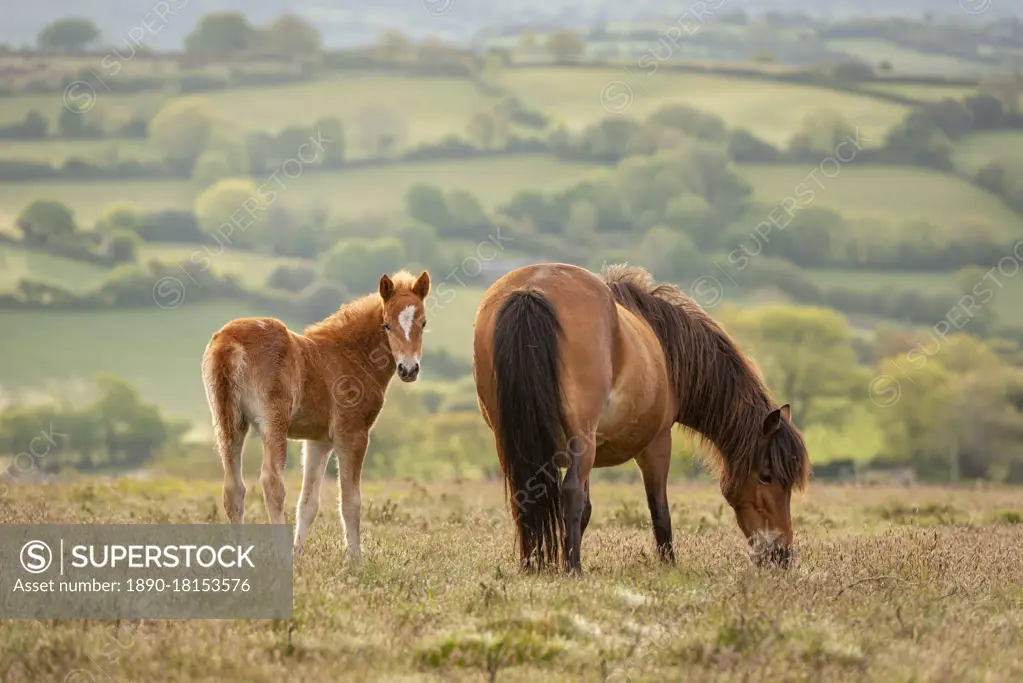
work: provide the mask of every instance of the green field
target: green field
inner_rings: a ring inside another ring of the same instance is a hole
[[[937,101],[948,98],[959,100],[976,94],[977,90],[971,87],[927,85],[875,82],[862,85],[867,90],[904,96],[924,101]]]
[[[234,317],[267,315],[253,306],[233,303],[188,304],[188,288],[196,286],[181,275],[185,290],[184,306],[169,311],[154,305],[148,309],[91,311],[0,311],[0,329],[4,330],[3,352],[0,356],[0,398],[37,397],[49,391],[69,392],[70,387],[85,386],[101,373],[117,374],[137,386],[145,399],[156,403],[170,414],[204,425],[210,420],[199,369],[203,350],[213,333]],[[441,287],[445,274],[435,274],[433,286],[438,300],[428,312],[430,323],[424,342],[423,379],[430,379],[429,349],[444,349],[465,359],[471,358],[473,316],[483,290],[472,286],[472,278],[462,273],[457,275],[467,286],[463,287],[453,278]],[[291,329],[301,333],[302,325],[286,320]],[[372,290],[374,282],[367,284],[366,291]],[[400,390],[415,391],[414,385]]]
[[[142,139],[76,140],[50,139],[46,140],[0,140],[0,160],[20,160],[50,164],[58,166],[73,158],[82,160],[99,165],[109,165],[118,161],[129,161],[152,162],[160,161],[164,155],[162,151]]]
[[[853,57],[867,61],[876,68],[879,63],[886,60],[892,64],[893,73],[907,75],[967,76],[976,76],[985,74],[992,68],[984,64],[968,62],[954,57],[930,54],[905,48],[885,40],[856,38],[828,40],[827,47],[832,50],[844,52]]]
[[[52,255],[46,252],[26,249],[12,245],[0,243],[0,292],[12,290],[20,279],[26,278],[64,287],[72,291],[82,291],[87,290],[101,283],[109,274],[110,270],[93,264]]]
[[[503,683],[798,681],[964,681],[1017,683],[1023,675],[1023,647],[1018,636],[1023,617],[1020,583],[1023,542],[1019,490],[811,485],[809,492],[794,495],[791,508],[799,564],[789,571],[753,568],[732,514],[716,486],[708,483],[673,484],[668,490],[677,565],[661,566],[656,558],[643,486],[594,482],[592,519],[582,540],[582,578],[525,574],[517,569],[511,518],[499,483],[427,484],[391,481],[365,483],[362,495],[362,565],[347,561],[333,480],[328,477],[304,557],[293,568],[293,618],[278,620],[173,620],[119,621],[23,620],[0,630],[0,655],[7,683],[161,680],[170,683],[199,683],[345,680],[420,683],[497,681]],[[220,482],[152,477],[15,487],[0,503],[0,524],[224,524]],[[258,475],[247,478],[246,523],[266,521]],[[285,514],[292,523],[300,476],[287,476]]]
[[[954,276],[949,273],[919,273],[896,271],[863,271],[839,269],[807,269],[803,272],[818,285],[827,286],[841,286],[866,291],[884,288],[904,288],[942,290],[955,286]]]
[[[835,177],[828,178],[816,166],[795,164],[741,166],[741,173],[753,184],[756,200],[775,205],[787,197],[796,195],[798,187],[803,184],[816,194],[811,205],[832,208],[847,218],[873,218],[896,222],[925,220],[949,230],[957,230],[972,222],[988,223],[1009,238],[1023,234],[1023,220],[995,196],[955,176],[913,167],[877,166],[858,166],[854,164],[839,167],[836,175],[833,164],[824,169]],[[818,184],[807,175],[816,170]]]
[[[994,161],[1017,163],[1023,158],[1023,132],[1015,131],[988,132],[974,133],[954,141],[953,154],[953,161],[958,169],[970,173],[974,173],[987,164]]]
[[[123,377],[137,386],[145,399],[154,402],[173,415],[205,423],[209,420],[199,368],[204,347],[213,333],[232,318],[261,314],[257,309],[240,304],[212,304],[184,305],[174,310],[165,310],[153,305],[150,309],[78,312],[74,311],[0,311],[0,326],[5,330],[4,353],[0,365],[0,385],[8,395],[34,395],[51,388],[88,384],[99,374],[109,373]]]
[[[240,88],[196,94],[196,98],[206,103],[210,109],[238,130],[275,132],[292,125],[310,125],[319,118],[333,117],[342,119],[349,136],[348,144],[349,156],[361,156],[364,151],[359,137],[366,118],[371,125],[381,118],[371,112],[378,109],[385,111],[397,121],[399,136],[410,146],[439,141],[449,134],[464,136],[465,129],[474,114],[491,111],[498,100],[483,94],[465,79],[436,77],[408,78],[397,76],[365,75],[354,74],[306,83]],[[94,111],[101,113],[106,126],[128,120],[135,114],[154,112],[170,95],[162,93],[113,94],[99,90]],[[53,127],[62,107],[62,95],[58,93],[0,98],[0,125],[22,119],[29,110],[36,109],[50,120]]]
[[[743,127],[773,144],[785,146],[799,129],[805,115],[820,109],[838,109],[850,124],[858,126],[864,136],[880,145],[885,132],[904,117],[908,108],[859,95],[829,92],[810,86],[783,84],[760,80],[660,71],[648,75],[640,69],[618,69],[574,69],[522,68],[509,70],[502,76],[501,84],[513,91],[528,105],[550,113],[571,129],[579,129],[611,114],[602,104],[601,95],[610,84],[612,88],[607,94],[613,107],[624,90],[616,82],[624,83],[631,89],[633,101],[623,114],[636,118],[645,118],[666,104],[684,104],[718,115],[732,127]]]
[[[316,268],[317,262],[303,259],[282,257],[263,253],[236,249],[222,248],[212,237],[205,245],[208,250],[202,244],[192,245],[176,243],[162,243],[144,242],[139,250],[138,261],[145,262],[156,260],[167,263],[189,266],[209,262],[209,268],[218,273],[236,275],[247,285],[251,287],[260,288],[264,286],[268,277],[279,265],[306,265]]]
[[[283,187],[274,180],[269,181],[281,204],[302,207],[323,205],[335,216],[400,215],[404,212],[404,196],[409,187],[418,183],[433,184],[446,190],[463,189],[472,193],[487,207],[508,201],[516,192],[525,189],[555,191],[569,186],[600,170],[589,164],[561,162],[547,156],[523,155],[483,159],[413,163],[343,171],[305,172],[291,180],[278,173]],[[25,205],[35,198],[58,199],[73,208],[76,220],[89,227],[110,203],[128,200],[145,210],[191,209],[197,188],[191,181],[165,180],[137,180],[109,182],[79,181],[0,183],[0,221],[10,224]],[[267,181],[271,174],[253,179],[258,186]]]

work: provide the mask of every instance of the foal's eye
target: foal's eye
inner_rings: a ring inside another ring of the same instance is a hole
[[[421,324],[421,326],[424,330],[425,329],[427,325],[427,321],[425,320],[423,320]]]
[[[388,333],[391,329],[391,327],[389,323],[385,323],[384,326],[385,331],[388,331]]]

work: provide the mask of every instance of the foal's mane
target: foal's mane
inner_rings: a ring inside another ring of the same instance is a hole
[[[774,407],[768,391],[754,364],[737,346],[721,326],[677,286],[665,283],[657,284],[645,269],[617,263],[603,267],[602,277],[618,303],[646,320],[660,340],[666,359],[673,389],[679,400],[679,411],[674,420],[711,445],[712,465],[719,477],[726,496],[736,492],[746,481],[756,466],[764,420]],[[771,437],[786,448],[769,448],[773,476],[786,488],[803,488],[809,475],[809,464],[800,434],[788,420],[782,420],[780,429]]]
[[[384,303],[378,292],[372,292],[342,305],[339,310],[324,319],[305,328],[304,336],[311,338],[337,337],[341,333],[348,339],[362,338],[363,333],[369,334],[380,330]],[[416,281],[416,277],[404,269],[391,276],[396,296],[411,290]]]

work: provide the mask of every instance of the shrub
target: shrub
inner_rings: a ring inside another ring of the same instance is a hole
[[[141,215],[136,231],[143,240],[152,241],[184,242],[193,243],[202,240],[204,236],[199,227],[197,218],[192,211],[161,211]]]
[[[55,240],[72,236],[78,231],[75,223],[71,209],[61,202],[50,200],[34,200],[19,215],[16,220],[16,225],[23,235],[26,242],[37,244],[42,244]]]
[[[113,234],[107,243],[105,251],[111,260],[116,263],[130,262],[135,260],[140,241],[136,233],[125,230],[121,230]]]
[[[322,320],[337,311],[347,298],[346,290],[338,284],[321,280],[317,280],[309,285],[296,297],[295,304],[297,308],[297,314],[301,317],[303,322],[308,324]]]
[[[269,276],[266,283],[268,287],[294,292],[301,292],[318,278],[314,269],[306,266],[293,266],[283,265],[277,267]]]
[[[339,243],[328,254],[323,265],[323,273],[326,278],[336,283],[340,283],[352,292],[364,292],[375,288],[377,282],[383,273],[391,273],[405,266],[406,257],[404,248],[399,240],[393,236],[376,240],[356,239]]]
[[[107,206],[95,224],[94,229],[99,232],[110,233],[117,231],[128,231],[132,233],[137,233],[141,223],[142,217],[136,205],[129,202],[114,202]]]
[[[201,193],[195,200],[195,214],[202,231],[211,234],[218,233],[228,245],[251,245],[260,242],[258,235],[265,222],[265,201],[250,178],[227,178],[219,181]]]

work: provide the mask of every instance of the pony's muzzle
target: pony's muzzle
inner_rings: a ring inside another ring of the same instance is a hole
[[[755,564],[760,567],[772,566],[785,569],[789,569],[795,565],[797,558],[795,548],[787,543],[783,535],[776,532],[766,534],[762,532],[753,535],[748,540],[750,547],[750,554]]]
[[[399,363],[397,366],[397,372],[402,381],[409,382],[415,381],[419,373],[420,367],[419,362],[407,365],[404,363]]]

